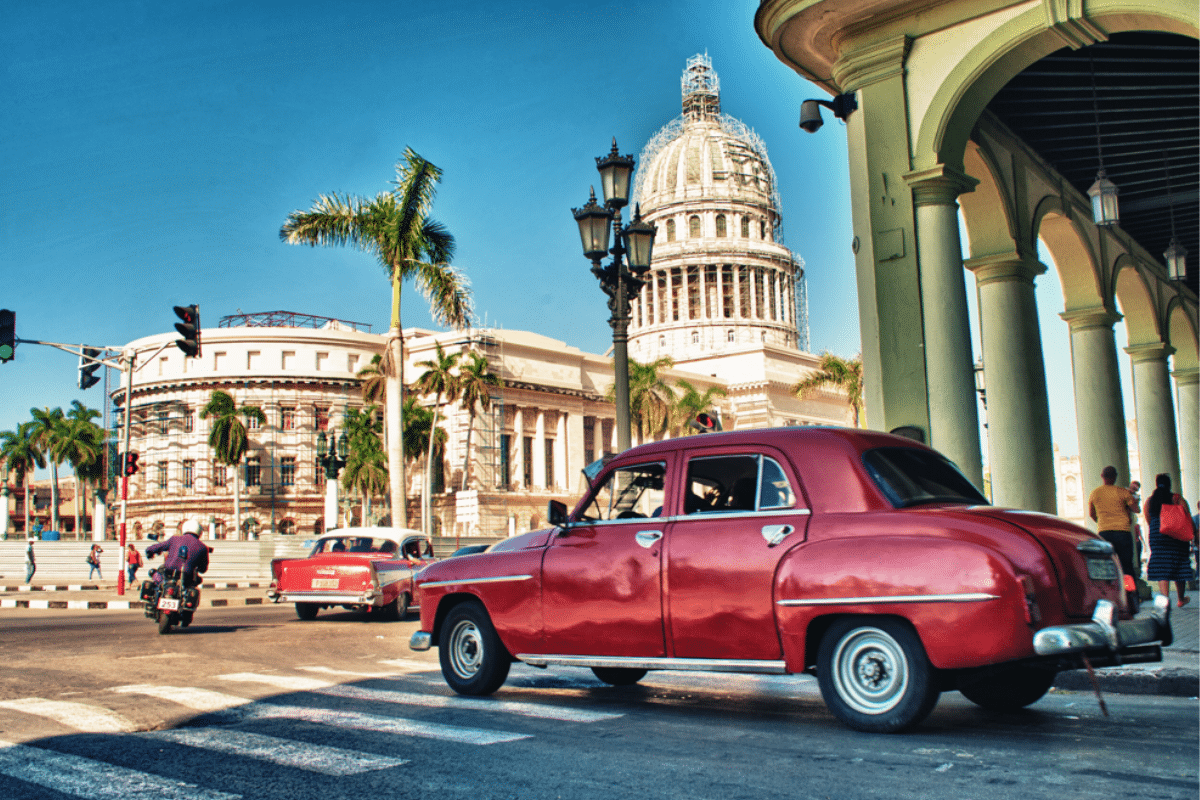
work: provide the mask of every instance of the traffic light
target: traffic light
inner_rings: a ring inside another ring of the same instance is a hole
[[[722,427],[719,416],[716,412],[711,413],[699,413],[689,424],[692,428],[701,432],[718,432],[722,430]]]
[[[132,475],[137,473],[139,469],[137,462],[139,454],[136,452],[128,452],[124,454],[124,475]]]
[[[15,312],[4,308],[0,313],[0,364],[13,360],[15,353],[16,342],[15,323]]]
[[[79,365],[78,388],[84,391],[99,382],[100,378],[95,374],[103,365],[96,360],[102,352],[95,348],[83,347]]]
[[[198,357],[201,352],[201,327],[199,309],[198,305],[194,304],[187,306],[173,306],[174,313],[182,321],[174,325],[183,338],[175,341],[176,345],[184,352],[186,357]]]

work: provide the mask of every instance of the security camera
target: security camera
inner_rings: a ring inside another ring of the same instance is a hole
[[[800,116],[799,127],[809,133],[814,133],[822,127],[823,123],[823,119],[820,110],[820,101],[810,99],[802,102]]]

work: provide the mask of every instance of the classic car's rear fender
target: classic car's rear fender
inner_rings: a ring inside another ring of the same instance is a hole
[[[846,615],[891,616],[909,621],[918,634],[934,667],[945,669],[975,667],[1034,655],[1025,589],[1012,565],[998,553],[972,543],[915,536],[868,538],[848,537],[829,539],[795,548],[780,565],[775,592],[776,612],[788,670],[796,673],[815,663],[821,636],[833,620]]]

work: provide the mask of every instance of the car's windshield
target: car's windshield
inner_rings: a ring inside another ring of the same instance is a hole
[[[661,514],[663,505],[665,465],[659,462],[630,467],[626,467],[613,471],[596,491],[584,509],[580,520],[587,521],[599,521],[657,516]]]
[[[312,555],[328,553],[376,553],[391,554],[397,552],[397,544],[394,540],[385,538],[365,536],[339,536],[320,539],[313,550]]]
[[[902,508],[920,504],[945,502],[953,503],[987,504],[987,500],[950,460],[933,451],[914,448],[894,447],[869,450],[863,454],[863,463],[871,477],[893,506]]]

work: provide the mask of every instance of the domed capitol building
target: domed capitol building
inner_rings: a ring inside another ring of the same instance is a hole
[[[846,395],[829,389],[801,402],[789,389],[819,361],[809,352],[802,262],[783,245],[780,203],[765,145],[746,125],[720,112],[719,82],[707,56],[689,58],[683,77],[683,113],[655,135],[643,150],[634,188],[644,218],[657,225],[653,267],[631,313],[630,358],[646,364],[668,356],[675,366],[658,373],[669,386],[684,380],[701,393],[716,386],[726,392],[714,400],[726,430],[790,425],[853,424]],[[158,334],[129,343],[143,368],[133,375],[131,450],[140,453],[143,469],[131,479],[128,519],[131,533],[172,532],[189,516],[201,516],[221,539],[311,534],[339,524],[377,523],[388,518],[385,497],[374,498],[366,521],[360,497],[342,498],[337,521],[324,519],[325,476],[316,463],[320,438],[341,432],[347,410],[363,407],[360,370],[385,348],[385,337],[362,325],[308,314],[266,312],[223,317],[218,328],[203,330],[203,357],[188,360],[171,345],[175,333]],[[574,504],[585,487],[579,476],[584,465],[616,449],[615,410],[606,395],[613,381],[612,360],[532,332],[497,328],[458,331],[405,330],[405,375],[418,375],[439,344],[446,352],[480,352],[505,385],[493,389],[488,410],[449,405],[439,409],[439,422],[449,436],[433,467],[432,530],[443,536],[497,538],[543,526],[548,499]],[[207,442],[210,423],[198,414],[215,388],[232,394],[235,404],[260,406],[267,421],[249,431],[249,451],[236,477],[215,461]],[[423,469],[416,463],[408,470],[409,523],[419,525]],[[121,387],[113,389],[110,419],[129,401]],[[241,530],[234,522],[233,494],[240,489]],[[15,508],[9,519],[19,526],[22,514]]]

